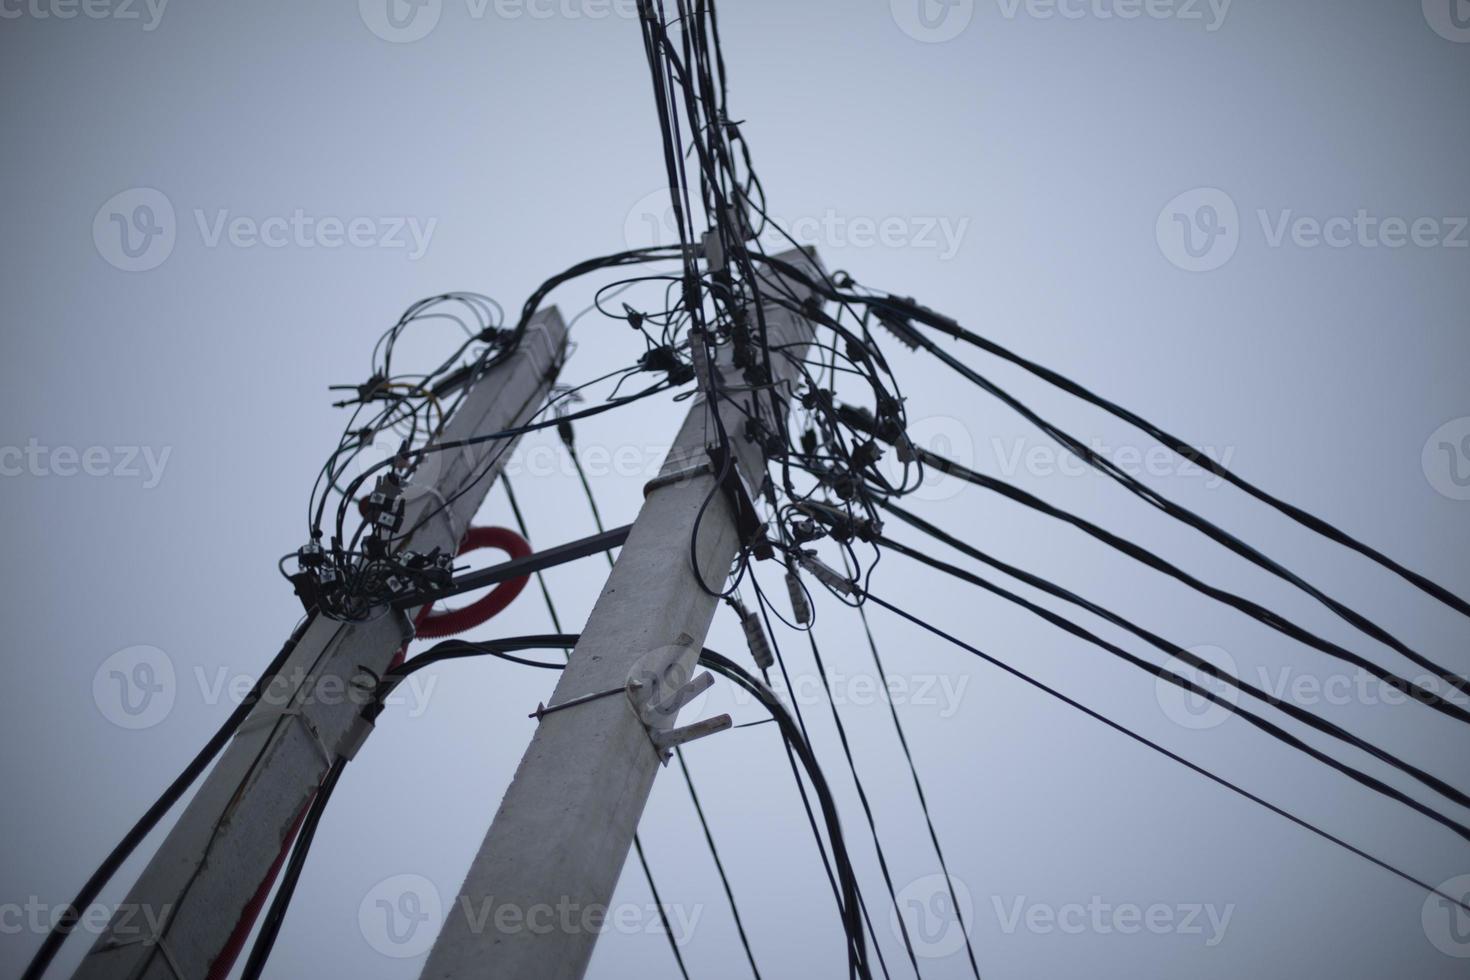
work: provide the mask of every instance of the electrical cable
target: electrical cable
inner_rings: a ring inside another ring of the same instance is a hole
[[[1146,502],[1175,519],[1190,526],[1254,564],[1313,597],[1358,630],[1375,639],[1458,690],[1470,692],[1470,680],[1415,651],[1379,625],[1342,602],[1336,600],[1268,556],[1194,512],[1162,496],[1072,436],[1044,419],[1021,401],[943,349],[927,337],[891,316],[885,322],[912,346],[921,347],[970,382],[988,392],[1064,446],[1075,455]],[[812,280],[801,270],[780,260],[766,258],[767,262],[783,273],[834,299],[868,304],[933,326],[945,320],[911,302],[888,297],[868,297],[842,294]]]
[[[1164,747],[1089,708],[1072,698],[1034,679],[1015,668],[869,592],[865,592],[866,599],[968,652],[1122,734],[1303,828],[1431,894],[1442,898],[1470,914],[1470,899],[1454,897],[1418,878],[1399,869],[1226,779],[1211,772]]]
[[[681,752],[675,749],[679,756],[680,769],[697,815],[709,850],[715,862],[724,891],[732,910],[737,908],[735,898],[725,869],[699,799],[689,770]],[[755,960],[744,924],[737,911],[734,921],[745,955],[756,980],[760,980],[761,975]]]
[[[1007,405],[1139,498],[1311,596],[1351,625],[1464,692],[1470,682],[1416,652],[1386,630],[1223,529],[1153,491],[920,334],[911,321],[977,346],[1138,427],[1174,451],[1316,531],[1373,559],[1468,616],[1470,605],[1332,526],[1266,493],[1142,418],[908,300],[857,292],[850,276],[768,257],[749,216],[797,245],[770,217],[747,143],[727,111],[725,66],[713,0],[666,0],[638,0],[639,21],[654,99],[677,246],[627,251],[585,261],[548,280],[528,298],[510,330],[497,303],[479,294],[446,294],[413,304],[373,349],[373,369],[342,439],[322,469],[307,505],[316,542],[329,495],[340,493],[331,556],[346,577],[345,597],[321,607],[330,616],[354,621],[370,613],[399,557],[382,551],[406,537],[362,536],[382,514],[371,510],[350,540],[344,536],[346,510],[367,478],[392,466],[373,495],[415,473],[427,454],[501,440],[477,475],[418,523],[431,519],[497,468],[515,436],[557,424],[600,531],[601,515],[571,436],[571,423],[694,380],[706,405],[705,440],[717,465],[688,539],[688,559],[699,587],[710,596],[732,598],[749,571],[768,634],[771,612],[752,569],[752,557],[779,552],[791,573],[793,604],[808,592],[795,569],[805,568],[845,604],[858,608],[878,673],[885,673],[864,607],[868,586],[885,549],[898,551],[1020,604],[1058,626],[1167,681],[1210,699],[1211,692],[1101,639],[1057,613],[882,536],[879,508],[904,515],[892,502],[922,484],[924,464],[958,475],[922,452],[906,455],[906,415],[895,377],[868,327],[874,317],[910,347],[920,347]],[[588,309],[628,323],[647,348],[603,404],[575,413],[563,410],[579,388],[558,396],[523,426],[468,439],[435,442],[470,384],[517,349],[546,296],[562,282],[597,271],[662,260],[679,262],[680,275],[642,275],[601,286]],[[772,712],[847,934],[849,974],[869,977],[865,927],[886,978],[888,969],[800,712],[792,719],[775,701]],[[989,488],[1078,527],[1133,558],[1305,644],[1346,661],[1448,715],[1470,723],[1470,711],[1241,597],[1199,581],[1155,554],[1015,489]],[[761,490],[776,540],[746,541],[725,571],[723,592],[706,581],[697,559],[702,520],[733,477]],[[393,373],[394,344],[410,325],[430,320],[456,322],[467,338],[436,370],[420,375]],[[1222,678],[1292,717],[1398,768],[1458,804],[1468,795],[1323,719],[1226,675]],[[1260,716],[1230,706],[1252,725],[1470,838],[1469,828],[1319,751]],[[800,613],[896,913],[901,911],[875,822],[810,624]],[[487,654],[548,670],[562,666],[513,656],[516,641],[482,644],[452,641],[389,671],[379,690],[431,662]],[[760,976],[738,907],[681,749],[674,749],[754,975]],[[1035,575],[1019,579],[1118,624],[1160,649],[1175,653],[1177,646]],[[374,436],[386,430],[403,439],[397,453],[339,487]],[[834,400],[839,382],[866,385],[875,406],[867,424],[857,424]],[[897,710],[888,704],[941,868],[950,880],[940,843]],[[663,293],[663,308],[641,313],[624,300],[622,317],[601,305],[640,283]],[[813,330],[801,343],[770,343],[767,314],[803,317]],[[842,577],[804,545],[825,538],[839,549],[856,598],[845,597]],[[736,438],[757,444],[765,463],[761,473],[736,472]],[[667,372],[669,378],[631,396],[619,396],[623,384],[640,370]],[[900,444],[900,478],[878,468],[878,439]],[[797,761],[799,757],[821,805],[831,847],[830,858]],[[662,906],[640,839],[633,842],[662,917]],[[904,917],[897,917],[914,973],[920,968]],[[770,690],[750,675],[719,671],[738,685]],[[536,576],[556,630],[562,630],[544,577]],[[320,792],[303,816],[313,828],[326,799]],[[1275,811],[1367,858],[1356,849],[1273,807]],[[307,850],[299,843],[290,860],[297,876]],[[508,482],[507,494],[524,535],[525,521]],[[873,546],[865,567],[853,543],[859,540]],[[965,930],[970,966],[978,980],[977,957]],[[1192,764],[1089,712],[1188,766]],[[681,973],[685,963],[664,921]],[[831,330],[830,343],[815,336],[820,326]],[[823,300],[839,304],[833,316],[823,310]],[[791,682],[772,633],[782,675]],[[556,420],[535,421],[556,406]],[[280,925],[273,903],[270,935]]]
[[[1016,486],[969,469],[930,451],[915,448],[919,457],[942,472],[999,494],[1047,516],[1066,522],[1139,562],[1165,574],[1198,592],[1231,607],[1293,639],[1363,670],[1414,700],[1463,722],[1470,723],[1470,710],[1426,687],[1397,675],[1369,660],[1300,626],[1294,622],[1242,596],[1208,584],[1154,553],[1087,520],[1048,503]]]
[[[1305,527],[1334,542],[1357,552],[1396,574],[1419,589],[1463,615],[1470,616],[1470,603],[1419,573],[1408,568],[1329,522],[1258,487],[1196,447],[1128,409],[1097,394],[1067,377],[1015,353],[997,343],[964,328],[954,321],[929,311],[913,314],[913,319],[1019,366],[1030,373],[1128,423],[1168,448],[1178,456],[1225,480]]]
[[[912,778],[916,794],[935,853],[964,939],[967,956],[975,980],[980,980],[980,972],[969,929],[964,922],[963,911],[939,839],[906,734],[891,696],[885,696],[896,734]],[[886,692],[892,690],[887,672],[880,655],[876,641],[864,607],[859,605],[858,612],[875,668]]]
[[[774,659],[781,673],[786,691],[790,692],[794,690],[776,632],[772,629],[770,614],[774,612],[764,595],[757,578],[752,578],[766,633],[772,645]],[[792,759],[793,775],[811,826],[813,837],[827,873],[839,911],[843,909],[843,900],[820,834],[817,828],[804,785]],[[891,980],[885,957],[870,918],[864,897],[859,889],[858,894],[859,908],[863,922],[873,939],[873,948],[878,958],[880,968],[885,980]],[[792,696],[791,704],[802,737],[810,744],[810,738],[800,706],[800,699]]]
[[[441,638],[461,633],[482,625],[508,607],[519,595],[529,580],[529,576],[520,576],[498,584],[486,595],[463,607],[424,615],[418,622],[415,635],[420,639]],[[525,537],[501,527],[478,526],[471,527],[464,537],[457,556],[483,548],[493,548],[503,551],[512,560],[531,555],[531,548]]]
[[[276,940],[287,909],[293,896],[322,815],[329,802],[348,760],[339,756],[332,765],[310,804],[291,851],[291,856],[242,973],[242,980],[259,980]]]
[[[1470,680],[1418,653],[1371,620],[1323,592],[1280,564],[1201,516],[1151,490],[1135,478],[1069,435],[1053,426],[1020,402],[927,339],[920,336],[921,345],[963,376],[997,397],[1062,443],[1065,447],[1139,497],[1175,519],[1196,529],[1240,556],[1310,595],[1360,631],[1391,648],[1404,657],[1462,692],[1470,692]]]
[[[810,827],[817,850],[831,887],[834,899],[841,909],[841,897],[829,857],[814,816],[807,791],[797,766],[794,754],[788,745],[786,749],[793,775]],[[772,645],[774,658],[780,668],[788,692],[792,689],[779,646],[779,641],[774,635],[764,599],[760,594],[757,581],[758,607],[763,620],[766,634]],[[791,703],[802,737],[810,741],[798,700],[793,698]],[[762,681],[770,687],[769,670],[762,666]],[[883,972],[887,978],[886,964],[882,963],[881,950],[875,945]]]
[[[843,898],[841,911],[848,939],[850,973],[869,979],[861,921],[854,919],[857,902],[856,878],[848,858],[835,801],[814,753],[781,700],[767,687],[734,662],[706,647],[701,653],[700,663],[734,682],[756,698],[778,723],[784,738],[802,761],[819,799],[837,863]],[[504,658],[513,651],[535,648],[548,649],[570,649],[579,641],[580,634],[552,634],[509,638],[480,642],[452,640],[439,644],[384,675],[373,702],[363,714],[370,721],[376,718],[392,690],[408,676],[429,666],[451,660],[487,655]],[[540,668],[564,670],[564,664],[537,663]]]
[[[697,796],[690,771],[681,747],[675,746],[674,753],[685,782],[705,839],[730,907],[738,935],[754,976],[759,980],[761,975],[756,963],[745,926],[738,907],[729,878],[719,852],[713,833]],[[602,534],[606,531],[596,499],[576,448],[575,431],[569,419],[557,428],[559,437],[567,452],[581,484],[597,531]],[[604,553],[610,570],[616,565],[610,550]]]
[[[306,617],[298,625],[281,649],[256,680],[251,689],[191,761],[115,846],[83,885],[74,900],[62,909],[22,976],[22,980],[40,980],[76,924],[82,912],[90,907],[108,881],[226,745],[260,699],[269,683],[278,675],[314,618]]]
[[[339,756],[334,761],[322,783],[308,805],[298,832],[287,836],[295,840],[290,847],[290,859],[245,965],[241,980],[258,980],[269,958],[290,905],[315,836],[316,830],[349,759]],[[450,640],[433,648],[437,656],[431,662],[488,654],[514,663],[542,668],[561,669],[562,665],[541,663],[514,656],[510,649],[541,648],[546,646],[547,637],[531,636],[504,641],[502,645],[508,648],[488,651],[476,645]],[[380,698],[371,706],[380,712],[384,701]]]
[[[1282,711],[1293,719],[1369,754],[1403,772],[1460,806],[1470,807],[1470,795],[1337,725],[1263,689],[1245,682],[1187,649],[1156,634],[1111,611],[1043,578],[995,558],[892,503],[884,502],[882,506],[909,525],[956,550],[1048,594],[1077,606],[1131,633],[1185,664]],[[884,543],[916,560],[934,567],[929,556],[885,539]],[[939,569],[948,573],[952,566],[946,565]]]
[[[1154,665],[1107,641],[1065,618],[967,571],[917,551],[885,537],[881,542],[887,547],[1023,607],[1068,632],[1161,679],[1211,703],[1242,719],[1265,733],[1384,796],[1408,807],[1453,831],[1466,841],[1470,841],[1470,827],[1463,823],[1411,797],[1394,787],[1319,750],[1259,715],[1165,668]],[[1452,787],[1442,784],[1449,793],[1459,794]]]
[[[688,970],[670,924],[639,834],[635,831],[633,843],[634,849],[670,948],[681,976],[686,980],[690,980]],[[503,473],[501,478],[515,519],[521,535],[528,540],[530,536],[528,526],[520,507],[509,478]],[[546,606],[554,627],[558,633],[564,632],[559,615],[542,572],[538,570],[535,574]],[[562,670],[563,665],[536,663],[535,666]],[[572,647],[562,647],[563,655],[569,660]]]
[[[874,814],[867,793],[859,776],[845,726],[837,709],[824,663],[812,629],[807,629],[806,633],[814,661],[823,686],[842,749],[863,811],[870,830],[881,874],[889,894],[904,946],[916,976],[921,976],[917,957],[902,911],[899,906],[886,854],[883,849]]]

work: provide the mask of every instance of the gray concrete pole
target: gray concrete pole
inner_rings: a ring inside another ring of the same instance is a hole
[[[701,506],[716,488],[706,450],[717,443],[710,409],[720,412],[744,479],[759,488],[766,464],[760,447],[746,438],[746,413],[731,403],[712,406],[701,397],[691,408],[657,479],[649,485],[640,513],[548,704],[553,706],[610,690],[619,692],[543,716],[432,950],[422,977],[438,980],[502,977],[520,980],[571,980],[583,976],[596,940],[600,913],[607,909],[659,766],[659,755],[631,698],[619,690],[653,658],[665,657],[682,680],[693,670],[718,601],[702,589],[692,569],[690,542]],[[718,492],[699,523],[694,555],[704,584],[720,591],[740,544],[733,507]],[[770,304],[765,309],[770,347],[793,343],[798,357],[814,333],[810,321]],[[747,407],[764,394],[741,391],[745,380],[724,355],[716,364],[731,398]],[[779,354],[772,359],[777,385],[787,386],[797,375],[796,366]],[[814,260],[795,250],[780,258],[814,272]],[[803,302],[811,291],[788,281],[783,291]]]
[[[380,675],[412,632],[412,612],[388,612],[372,622],[345,624],[316,615],[306,628],[283,670],[225,750],[129,893],[122,907],[149,913],[115,918],[75,972],[78,980],[134,978],[203,980],[240,921],[243,912],[268,874],[304,806],[309,802],[361,711],[362,698],[346,696],[365,668]],[[446,424],[442,440],[453,441],[524,425],[544,403],[565,350],[566,327],[554,308],[536,315],[515,354],[477,380]],[[514,440],[496,440],[429,456],[406,490],[405,528],[415,528],[405,547],[425,554],[436,546],[453,553],[507,458]],[[471,482],[473,486],[432,518],[424,519]],[[149,935],[139,924],[160,920],[161,935]],[[489,473],[475,482],[472,478],[488,465]]]

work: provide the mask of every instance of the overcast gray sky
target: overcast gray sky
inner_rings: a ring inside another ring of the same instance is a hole
[[[364,380],[374,339],[412,300],[449,289],[481,290],[516,310],[536,284],[580,259],[663,238],[662,163],[639,32],[621,0],[390,0],[276,3],[0,0],[3,341],[0,387],[6,646],[0,750],[7,804],[0,808],[0,972],[17,973],[42,938],[32,920],[64,901],[229,711],[228,680],[261,669],[301,611],[274,562],[303,542],[306,493],[343,423],[325,386]],[[752,145],[774,215],[865,284],[917,299],[1189,436],[1246,475],[1465,595],[1470,594],[1469,183],[1470,10],[1463,1],[1038,0],[746,1],[721,7],[733,109]],[[1419,891],[876,609],[871,614],[986,977],[1463,977],[1470,929]],[[487,661],[434,670],[421,700],[391,708],[333,798],[267,975],[414,978],[423,963],[358,912],[410,886],[451,900],[533,728],[525,714],[551,690],[545,674]],[[1020,611],[889,555],[872,585],[879,594],[1433,884],[1470,873],[1464,841],[1248,728],[1160,698],[1150,678]],[[1053,578],[1470,788],[1464,730],[1434,711],[1389,703],[1333,661],[1235,615],[1058,524],[971,487],[934,483],[915,509],[998,556]],[[837,918],[774,730],[758,726],[705,739],[686,752],[765,976],[838,977],[846,970]],[[1413,668],[1324,609],[1066,459],[1042,434],[928,359],[892,353],[921,439],[1093,519],[1402,672]],[[1246,538],[1438,660],[1470,671],[1470,624],[1394,577],[1165,457],[1134,432],[969,349],[955,351],[1154,486]],[[921,907],[923,977],[963,977],[969,969],[935,895],[935,861],[855,616],[824,601],[816,628],[899,888]],[[662,774],[641,827],[662,895],[691,926],[683,953],[697,979],[748,976],[722,891],[677,774]],[[605,516],[627,522],[684,409],[664,398],[583,423],[578,432]],[[909,976],[861,814],[802,637],[781,633],[894,976]],[[592,519],[552,437],[526,438],[511,469],[540,546],[588,534]],[[617,891],[632,926],[601,938],[591,977],[673,974],[635,868]],[[623,325],[581,320],[567,378],[585,380],[632,361],[640,346]],[[142,719],[121,713],[109,671],[142,658],[173,670],[167,705]],[[547,576],[566,621],[581,625],[606,569],[590,560]],[[545,631],[545,606],[528,590],[484,635]],[[736,623],[722,610],[709,645],[744,656]],[[605,278],[577,282],[551,298],[571,315]],[[428,327],[409,350],[426,360],[454,339]],[[701,709],[760,717],[718,688]],[[498,489],[479,522],[511,522]],[[119,902],[138,860],[103,895]]]

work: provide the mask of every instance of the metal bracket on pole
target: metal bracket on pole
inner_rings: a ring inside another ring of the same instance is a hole
[[[693,639],[684,633],[677,643],[651,651],[638,660],[628,677],[626,691],[633,708],[648,734],[661,762],[666,766],[674,748],[685,743],[733,727],[729,714],[723,714],[683,727],[674,727],[678,712],[714,684],[713,676],[707,672],[691,676],[691,669],[682,665],[683,658]]]
[[[687,464],[657,477],[647,482],[643,489],[643,495],[645,499],[654,491],[670,486],[680,485],[699,476],[713,473],[710,461],[706,459]]]
[[[623,693],[624,688],[615,688],[610,690],[593,693],[548,706],[544,703],[539,703],[536,709],[527,716],[540,722],[546,715]]]
[[[394,604],[399,610],[415,608],[425,603],[491,586],[512,579],[525,576],[622,546],[625,543],[632,525],[626,525],[485,568],[455,576],[447,586],[427,591],[410,593],[395,600]]]

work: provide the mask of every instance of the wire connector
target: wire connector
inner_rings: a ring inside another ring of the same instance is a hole
[[[732,597],[729,602],[740,620],[752,658],[758,668],[765,670],[774,665],[774,657],[760,620],[750,612],[740,599]]]
[[[676,387],[696,378],[696,367],[680,358],[673,346],[652,347],[639,358],[638,365],[642,371],[667,373],[670,383]]]
[[[701,392],[708,396],[713,382],[711,374],[712,368],[712,363],[707,339],[703,331],[691,330],[689,334],[689,347],[696,382]]]
[[[921,343],[918,333],[909,321],[908,317],[894,310],[881,306],[875,306],[876,317],[879,323],[892,334],[902,344],[912,351],[917,350]],[[912,300],[906,301],[912,305]]]
[[[378,478],[374,490],[367,499],[364,509],[368,519],[374,523],[380,532],[395,532],[401,527],[404,517],[405,501],[402,495],[401,482],[395,473],[388,473]]]
[[[805,589],[795,569],[789,569],[784,577],[795,620],[800,625],[810,625],[813,619],[811,606]]]
[[[856,590],[855,585],[852,581],[818,559],[814,552],[801,551],[798,559],[802,566],[812,573],[822,584],[844,595],[853,595]]]

